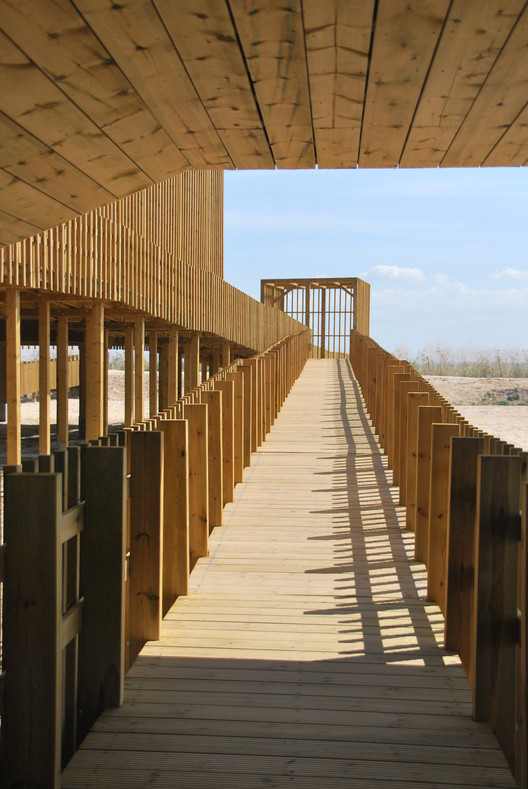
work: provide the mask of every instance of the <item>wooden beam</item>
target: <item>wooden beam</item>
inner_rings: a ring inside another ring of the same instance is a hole
[[[6,395],[8,412],[7,435],[7,463],[11,466],[17,466],[21,464],[21,423],[20,400],[20,290],[9,287],[6,292],[6,307],[7,311],[6,328]]]

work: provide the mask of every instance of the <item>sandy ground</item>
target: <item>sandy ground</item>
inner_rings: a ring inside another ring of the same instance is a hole
[[[436,376],[427,376],[429,380],[442,395],[448,399],[469,422],[487,432],[528,451],[528,379],[490,379]],[[22,401],[23,445],[23,455],[38,454],[39,402]],[[122,426],[124,419],[124,375],[122,371],[110,370],[109,375],[109,424],[115,428]],[[72,427],[71,439],[75,440],[79,404],[77,392],[73,389],[69,401],[70,423]],[[6,463],[5,450],[6,424],[0,424],[0,464]],[[53,397],[51,404],[52,433],[55,433],[56,413],[56,401]],[[145,414],[148,414],[148,376],[145,381]]]

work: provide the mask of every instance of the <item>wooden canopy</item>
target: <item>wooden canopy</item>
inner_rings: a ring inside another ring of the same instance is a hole
[[[10,243],[193,167],[229,169],[477,166],[524,165],[528,158],[528,7],[524,0],[339,0],[37,0],[0,0],[0,243]]]

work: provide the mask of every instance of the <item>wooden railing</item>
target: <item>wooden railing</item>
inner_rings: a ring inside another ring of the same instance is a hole
[[[59,787],[61,769],[104,708],[122,704],[124,675],[147,640],[160,638],[161,620],[179,594],[188,594],[189,571],[200,557],[208,556],[209,531],[222,523],[223,504],[233,500],[233,491],[256,448],[262,444],[307,358],[308,334],[304,331],[283,340],[253,358],[237,361],[152,419],[87,444],[24,462],[24,470],[5,475],[5,544],[0,547],[0,580],[4,580],[4,653],[2,737],[4,787],[27,786]]]
[[[445,620],[445,648],[458,652],[474,690],[473,718],[492,725],[520,788],[528,788],[527,681],[527,516],[528,510],[527,453],[470,425],[408,362],[396,359],[371,339],[354,331],[351,340],[351,362],[377,435],[399,491],[399,504],[405,508],[406,526],[415,532],[415,558],[427,566],[427,599],[438,603]]]

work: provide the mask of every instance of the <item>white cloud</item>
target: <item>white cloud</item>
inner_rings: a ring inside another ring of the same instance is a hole
[[[410,282],[418,283],[425,281],[425,274],[420,268],[401,267],[394,265],[376,265],[367,271],[362,273],[360,276],[368,281],[370,279],[375,279],[396,280],[409,283]]]
[[[521,270],[512,268],[506,268],[500,271],[495,271],[489,275],[489,279],[509,279],[524,282],[528,282],[528,271]]]

